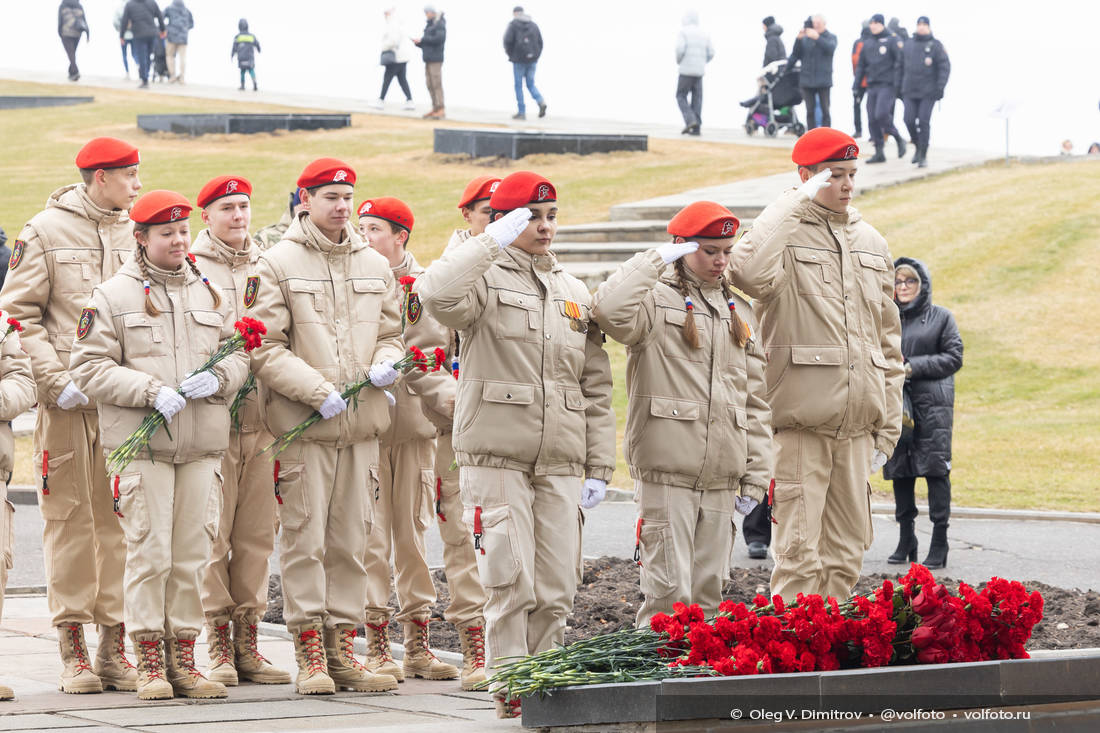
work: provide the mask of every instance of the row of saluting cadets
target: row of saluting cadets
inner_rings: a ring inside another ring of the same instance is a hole
[[[821,127],[800,138],[792,154],[802,181],[767,208],[739,240],[737,217],[713,201],[689,204],[668,223],[669,242],[630,258],[593,294],[551,254],[559,201],[553,183],[530,171],[472,180],[458,204],[468,226],[455,231],[442,257],[425,270],[408,249],[415,219],[408,205],[390,196],[365,200],[353,225],[356,172],[340,159],[322,158],[305,167],[283,226],[250,236],[250,182],[234,174],[210,180],[196,198],[205,228],[191,241],[188,198],[162,189],[139,197],[138,150],[121,140],[97,137],[75,159],[84,182],[58,189],[15,241],[0,304],[24,329],[4,342],[0,359],[0,418],[9,420],[38,402],[34,443],[50,608],[63,664],[59,687],[70,694],[135,689],[140,699],[224,697],[237,682],[290,683],[258,650],[257,625],[267,603],[268,562],[279,527],[284,618],[294,640],[299,694],[393,690],[404,678],[459,679],[464,690],[478,686],[498,658],[534,653],[561,643],[580,575],[583,512],[602,501],[615,463],[616,431],[606,336],[627,345],[628,419],[624,446],[639,505],[636,533],[643,597],[638,624],[684,600],[715,611],[729,570],[735,516],[769,500],[775,520],[773,592],[792,599],[799,592],[845,596],[856,583],[871,536],[867,476],[884,462],[900,434],[902,365],[891,261],[885,240],[849,206],[859,149],[847,134]],[[428,647],[434,593],[423,536],[437,514],[451,601],[444,615],[462,639],[462,669],[437,660]],[[153,409],[171,423],[119,475],[108,476],[104,456],[119,447]],[[268,329],[258,349],[236,352],[208,371],[195,370],[233,335],[235,321],[248,315]],[[409,346],[445,353],[444,369],[402,373],[394,367]],[[263,448],[316,411],[322,418],[273,461]],[[389,625],[402,624],[406,656],[400,667],[390,654]],[[372,382],[351,410],[340,391],[366,374]],[[210,655],[205,675],[196,667],[195,644],[204,626]],[[0,470],[13,468],[10,426],[0,440]],[[359,624],[365,624],[368,654],[361,663],[352,650]],[[495,695],[499,716],[519,715],[519,701]],[[83,625],[99,626],[94,660],[84,641]],[[399,611],[389,609],[391,558]],[[228,405],[248,396],[232,422]],[[137,667],[125,656],[129,634]]]

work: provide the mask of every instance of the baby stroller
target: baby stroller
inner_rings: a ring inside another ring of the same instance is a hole
[[[159,37],[155,38],[153,46],[153,56],[152,81],[157,82],[165,82],[169,81],[169,72],[167,62],[166,46],[165,40]]]
[[[752,135],[758,129],[763,128],[767,136],[772,137],[776,136],[780,130],[789,130],[800,137],[805,131],[805,126],[797,117],[796,106],[802,102],[799,84],[800,78],[800,67],[796,67],[788,72],[785,61],[778,61],[771,64],[762,71],[763,89],[755,99],[741,103],[749,109],[744,126],[747,134]]]

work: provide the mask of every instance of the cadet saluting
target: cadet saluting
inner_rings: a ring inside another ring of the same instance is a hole
[[[504,179],[490,199],[494,220],[483,233],[453,248],[420,277],[417,288],[423,304],[441,323],[464,333],[453,442],[457,458],[466,520],[473,531],[480,576],[489,594],[486,608],[489,669],[496,658],[534,653],[561,643],[579,575],[581,515],[576,504],[593,507],[602,499],[614,465],[615,422],[611,404],[611,373],[600,330],[589,320],[591,297],[582,282],[564,272],[550,250],[557,223],[557,197],[553,184],[532,172],[517,172]],[[519,699],[497,698],[497,715],[510,718],[519,714]]]
[[[23,324],[22,344],[31,358],[40,403],[34,437],[34,466],[42,469],[38,495],[44,523],[43,540],[48,605],[59,640],[63,667],[59,686],[64,693],[80,693],[136,689],[137,673],[124,654],[123,595],[124,539],[112,506],[102,453],[100,429],[95,406],[74,382],[68,370],[73,334],[94,287],[113,275],[134,249],[130,219],[126,214],[140,190],[138,149],[115,138],[96,138],[85,144],[75,159],[84,183],[65,186],[51,194],[46,209],[31,219],[13,245],[0,305]],[[99,647],[94,664],[89,663],[82,627],[85,623],[99,624]]]
[[[138,698],[143,699],[171,698],[174,694],[199,698],[226,697],[224,685],[206,679],[195,667],[194,646],[202,625],[201,580],[217,525],[221,503],[219,470],[228,435],[229,418],[225,400],[236,393],[247,375],[247,356],[238,350],[208,371],[193,372],[235,334],[231,307],[188,258],[190,204],[180,193],[154,190],[135,203],[132,216],[137,247],[120,272],[95,289],[89,304],[82,313],[72,353],[71,372],[79,387],[98,402],[105,454],[114,450],[131,435],[153,408],[176,425],[153,434],[148,455],[134,459],[114,481],[115,508],[125,533],[127,548],[125,593],[127,622],[139,659]]]
[[[599,287],[593,303],[593,317],[608,334],[628,347],[628,384],[629,406],[625,451],[641,509],[637,527],[642,591],[646,597],[636,620],[644,627],[656,612],[671,613],[674,602],[698,603],[709,617],[718,611],[735,533],[734,510],[747,514],[765,495],[771,476],[770,411],[764,399],[764,360],[751,307],[731,289],[724,274],[739,220],[717,203],[702,201],[684,208],[667,224],[674,241],[634,256]]]

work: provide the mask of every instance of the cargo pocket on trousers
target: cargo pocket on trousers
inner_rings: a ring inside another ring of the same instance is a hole
[[[663,598],[673,593],[676,587],[672,577],[673,569],[671,558],[676,550],[672,546],[672,535],[669,522],[645,519],[640,530],[640,555],[641,559],[640,586],[642,593],[648,598]]]
[[[518,539],[509,506],[485,507],[477,506],[466,506],[463,515],[464,522],[474,532],[475,556],[482,584],[487,588],[505,587],[514,584],[520,572],[520,556]]]
[[[584,574],[583,535],[583,531],[585,522],[585,516],[582,509],[578,506],[578,522],[576,550],[577,582],[578,586],[582,582]]]
[[[222,508],[222,497],[224,478],[220,469],[215,469],[212,484],[209,490],[204,524],[204,528],[212,541],[216,539],[219,527]]]
[[[11,571],[14,564],[14,520],[15,508],[12,502],[4,500],[0,505],[0,556],[0,567]]]
[[[35,481],[41,513],[44,520],[53,521],[63,521],[68,520],[80,502],[76,495],[75,466],[75,451],[70,450],[66,452],[48,452],[48,459],[45,473],[47,478],[43,480],[43,455],[41,451],[34,453],[34,468],[36,476]],[[44,493],[43,488],[44,480],[49,493]]]
[[[874,536],[873,521],[871,510],[872,489],[869,481],[867,484],[867,506],[866,511],[867,525],[864,546],[865,551],[870,549],[873,543]]]
[[[367,501],[363,502],[363,521],[365,525],[365,533],[368,538],[373,530],[373,519],[375,511],[375,504],[379,497],[380,491],[380,474],[378,465],[370,465],[369,470],[370,481],[369,481]]]
[[[279,482],[279,492],[283,502],[277,505],[279,521],[284,530],[295,531],[300,530],[305,524],[309,518],[309,513],[306,505],[304,493],[305,489],[303,477],[304,469],[304,464],[290,464],[280,463]]]
[[[127,543],[134,544],[141,542],[148,534],[150,530],[150,521],[141,474],[121,474],[118,479],[118,511],[121,516],[119,520]]]
[[[433,469],[421,469],[420,474],[420,489],[414,515],[417,529],[424,532],[431,525],[435,507],[435,474]]]
[[[774,499],[773,514],[776,520],[773,530],[773,541],[776,555],[784,556],[797,552],[800,547],[805,544],[807,536],[807,517],[802,485],[798,483],[783,483],[776,480],[774,490]]]

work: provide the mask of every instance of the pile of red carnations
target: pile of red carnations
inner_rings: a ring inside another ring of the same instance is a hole
[[[960,581],[956,594],[936,582],[928,568],[914,563],[907,574],[895,583],[888,580],[870,594],[838,603],[835,598],[801,594],[788,605],[777,595],[770,600],[759,594],[752,605],[723,601],[716,617],[708,621],[698,605],[675,604],[673,615],[659,614],[651,620],[650,629],[629,629],[592,638],[512,662],[490,680],[493,689],[507,689],[510,695],[524,695],[561,686],[689,676],[726,676],[819,671],[924,663],[968,662],[1029,657],[1024,645],[1042,616],[1043,598],[1039,592],[1028,593],[1021,583],[994,577],[980,592]]]

